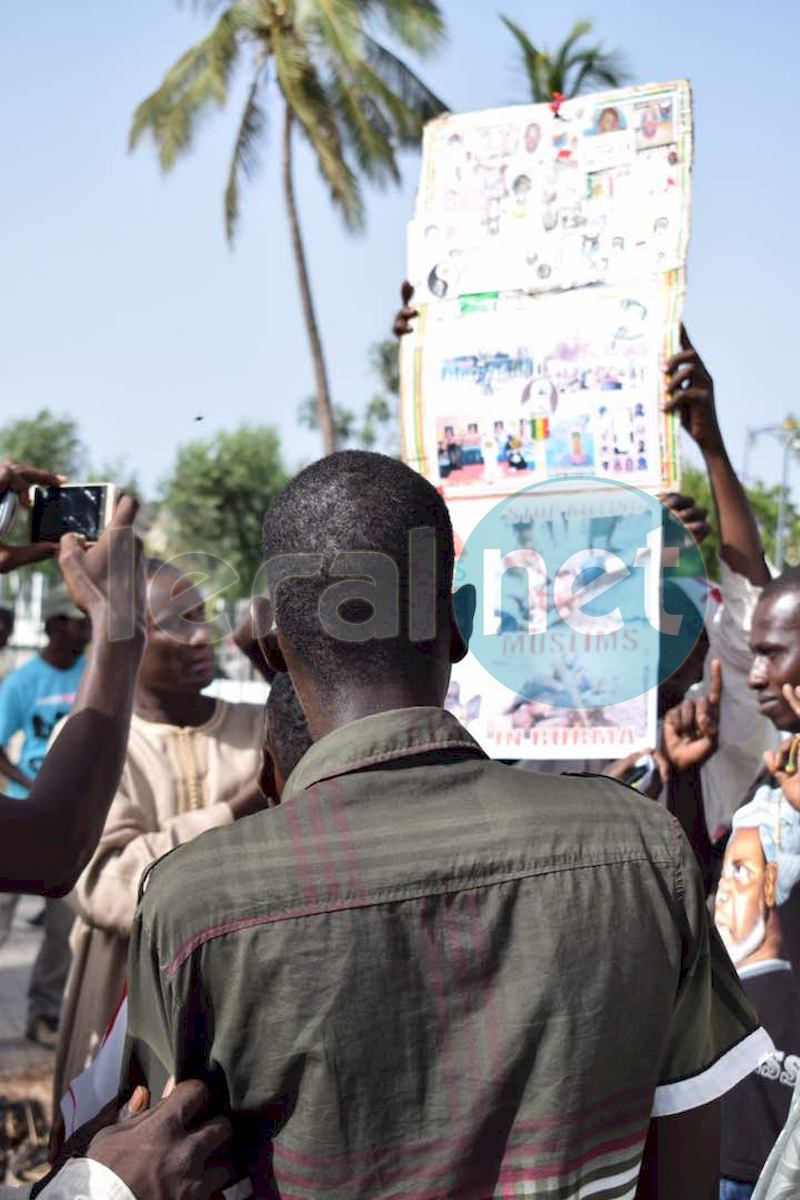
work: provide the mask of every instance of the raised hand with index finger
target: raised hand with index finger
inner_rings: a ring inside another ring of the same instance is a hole
[[[662,751],[677,774],[699,766],[714,753],[717,747],[719,727],[719,708],[722,692],[722,669],[718,659],[711,662],[709,691],[696,699],[686,698],[667,713],[664,719],[662,737]]]
[[[685,328],[681,326],[681,351],[670,358],[665,370],[667,397],[663,406],[666,412],[678,412],[683,426],[700,448],[705,451],[719,449],[723,443],[716,412],[713,380],[698,353],[692,345]]]

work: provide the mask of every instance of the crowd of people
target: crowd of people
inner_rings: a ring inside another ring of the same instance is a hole
[[[266,709],[208,698],[215,660],[203,597],[190,578],[146,557],[133,531],[136,500],[122,496],[110,527],[93,546],[68,533],[57,548],[63,583],[47,601],[44,648],[0,687],[0,889],[0,939],[5,940],[19,894],[45,896],[44,934],[30,988],[27,1036],[55,1049],[53,1113],[123,1021],[116,1096],[68,1136],[56,1120],[50,1173],[29,1189],[0,1188],[0,1197],[42,1196],[46,1200],[211,1200],[222,1194],[307,1200],[486,1200],[512,1196],[656,1200],[780,1200],[800,1193],[800,568],[772,571],[750,505],[723,446],[710,375],[688,339],[666,367],[666,398],[703,455],[714,499],[722,574],[711,605],[704,595],[693,651],[659,687],[659,739],[643,790],[625,784],[633,764],[492,762],[446,704],[452,666],[467,653],[475,593],[453,588],[454,544],[448,509],[436,489],[400,461],[360,450],[336,453],[304,469],[282,490],[265,515],[262,544],[269,588],[239,642],[271,685]],[[396,625],[362,637],[373,616],[363,554],[388,556],[397,568]],[[686,496],[663,498],[695,540],[710,536],[708,514]],[[0,494],[58,480],[41,468],[0,465]],[[52,552],[52,546],[0,546],[0,571],[12,571]],[[433,575],[411,550],[421,530],[433,549]],[[415,315],[407,288],[396,331],[406,332]],[[419,637],[421,595],[432,601],[432,618]],[[0,609],[0,640],[12,634],[13,617]]]

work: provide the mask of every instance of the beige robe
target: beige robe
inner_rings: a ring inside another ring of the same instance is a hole
[[[115,1010],[126,977],[128,937],[135,911],[140,877],[147,866],[168,851],[207,830],[232,822],[228,800],[258,776],[263,728],[263,711],[259,706],[218,701],[210,721],[199,727],[179,727],[133,718],[123,774],[96,851],[68,900],[78,915],[72,933],[73,962],[65,994],[55,1068],[54,1097],[57,1106],[70,1081],[89,1064]]]

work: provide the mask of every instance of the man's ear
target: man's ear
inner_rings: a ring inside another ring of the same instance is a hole
[[[279,788],[277,778],[277,773],[272,755],[266,744],[262,747],[262,753],[258,781],[258,785],[269,803],[270,808],[279,804]]]
[[[778,865],[775,861],[766,863],[764,881],[764,897],[767,908],[774,909],[777,905],[776,897],[778,874]]]
[[[270,668],[277,673],[287,673],[288,670],[284,656],[279,644],[277,632],[274,628],[259,639],[259,644],[263,654]]]
[[[476,592],[473,584],[465,584],[456,590],[451,599],[451,634],[450,657],[451,663],[456,663],[462,660],[468,652],[469,642],[472,637],[476,607]]]

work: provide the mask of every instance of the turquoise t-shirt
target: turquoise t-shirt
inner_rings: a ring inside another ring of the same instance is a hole
[[[8,675],[0,686],[0,746],[6,747],[13,735],[22,729],[24,739],[18,767],[31,778],[35,778],[46,754],[50,737],[57,723],[69,714],[74,703],[86,662],[84,657],[79,658],[73,666],[64,670],[56,668],[37,655],[22,667]],[[27,789],[14,781],[7,781],[5,791],[7,795],[21,798],[27,796]]]

